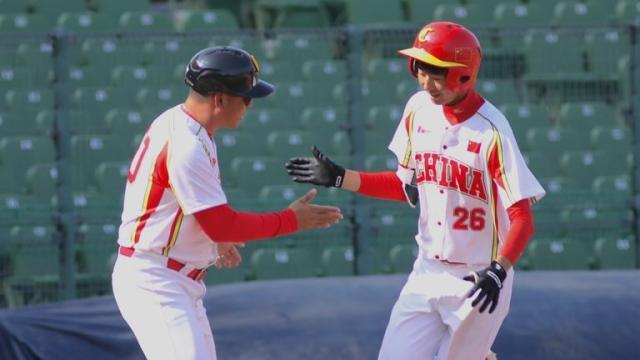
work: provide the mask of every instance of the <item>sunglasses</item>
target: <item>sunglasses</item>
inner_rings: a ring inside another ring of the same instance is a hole
[[[244,103],[247,107],[250,106],[252,99],[253,98],[246,97],[242,97],[242,99]]]

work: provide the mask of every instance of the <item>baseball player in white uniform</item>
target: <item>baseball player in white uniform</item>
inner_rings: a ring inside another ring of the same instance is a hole
[[[259,68],[255,58],[243,50],[231,47],[215,47],[202,50],[193,57],[186,70],[185,81],[190,87],[189,95],[184,103],[166,111],[153,121],[145,135],[131,164],[126,186],[122,222],[119,231],[119,254],[112,277],[114,295],[121,313],[135,335],[147,359],[216,359],[214,340],[202,301],[206,288],[202,280],[211,265],[230,267],[237,266],[242,258],[235,247],[246,241],[264,239],[308,229],[326,228],[343,218],[338,208],[310,204],[315,190],[296,200],[286,210],[262,214],[236,211],[229,206],[222,186],[214,135],[218,128],[237,128],[252,99],[266,96],[274,90],[269,83],[257,79]]]
[[[476,37],[463,26],[448,22],[433,22],[422,28],[411,48],[400,50],[401,54],[408,57],[410,71],[423,89],[410,98],[388,148],[397,156],[399,165],[396,172],[359,172],[336,165],[317,149],[313,149],[314,158],[291,158],[286,168],[295,181],[337,187],[378,198],[419,203],[420,211],[416,240],[419,250],[413,269],[392,311],[379,354],[380,360],[443,359],[480,360],[486,357],[509,308],[514,272],[512,268],[535,230],[530,205],[544,196],[545,192],[526,165],[509,124],[502,113],[473,89],[481,61],[481,47]],[[417,189],[411,186],[414,177]]]

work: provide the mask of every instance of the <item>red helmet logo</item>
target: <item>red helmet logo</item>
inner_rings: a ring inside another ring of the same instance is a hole
[[[424,26],[416,36],[413,47],[398,51],[409,58],[409,69],[413,76],[417,76],[416,61],[423,62],[434,66],[448,68],[447,85],[452,91],[466,91],[472,88],[475,83],[481,62],[481,48],[479,42],[473,33],[461,25],[449,22],[434,22]]]

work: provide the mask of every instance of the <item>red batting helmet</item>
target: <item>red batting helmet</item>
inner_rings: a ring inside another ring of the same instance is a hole
[[[475,84],[481,61],[481,47],[479,41],[473,33],[461,25],[450,22],[439,21],[430,23],[424,26],[416,36],[413,47],[398,51],[409,58],[409,70],[415,78],[417,74],[416,61],[448,69],[447,80],[447,87],[456,92],[469,90]]]

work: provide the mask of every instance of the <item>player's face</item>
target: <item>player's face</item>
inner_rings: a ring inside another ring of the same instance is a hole
[[[421,69],[418,69],[417,77],[420,87],[430,94],[432,102],[437,105],[451,105],[460,101],[464,96],[464,94],[458,93],[451,90],[447,87],[446,74],[436,74],[425,71]]]
[[[232,128],[237,128],[240,124],[240,123],[251,103],[251,98],[240,97],[227,94],[224,94],[224,118],[227,119],[226,122],[227,127]]]

